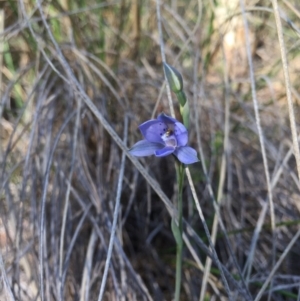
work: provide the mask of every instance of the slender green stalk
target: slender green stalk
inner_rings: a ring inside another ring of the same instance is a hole
[[[178,187],[178,228],[175,234],[174,227],[173,228],[173,233],[176,239],[177,246],[176,263],[176,276],[175,297],[175,301],[179,301],[180,299],[181,284],[182,270],[182,259],[183,241],[182,237],[183,229],[183,200],[182,196],[183,192],[184,172],[184,167],[182,163],[178,162],[176,162],[176,168]]]
[[[175,238],[177,246],[176,265],[176,276],[175,297],[175,301],[179,301],[180,299],[181,282],[182,268],[182,260],[183,240],[182,236],[183,232],[183,223],[182,218],[183,220],[182,206],[183,208],[182,199],[184,176],[184,165],[176,159],[176,169],[178,188],[178,226],[172,218],[172,228],[173,234]],[[185,94],[183,90],[183,80],[181,74],[173,67],[164,62],[164,72],[170,88],[175,94],[179,103],[180,107],[180,112],[182,116],[184,126],[188,129],[189,127],[189,105]]]

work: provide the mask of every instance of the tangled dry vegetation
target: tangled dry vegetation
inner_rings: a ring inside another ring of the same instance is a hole
[[[124,157],[124,146],[129,146],[142,138],[136,126],[161,112],[170,113],[163,75],[161,50],[165,53],[167,61],[182,73],[191,109],[190,143],[200,153],[201,161],[190,168],[196,193],[232,295],[227,295],[213,256],[188,183],[184,191],[185,241],[183,261],[182,300],[300,300],[300,246],[299,235],[300,187],[293,147],[287,95],[291,92],[296,120],[296,128],[299,134],[300,68],[300,6],[297,0],[283,0],[278,4],[282,25],[276,23],[272,3],[266,0],[229,1],[163,0],[157,16],[157,1],[54,1],[9,1],[0,2],[1,91],[0,118],[0,183],[1,221],[0,236],[1,300],[101,300],[100,286],[104,288],[103,300],[172,300],[174,292],[175,266],[175,242],[170,229],[170,213],[162,199],[176,203],[176,184],[173,158],[145,158],[132,162]],[[282,29],[290,79],[290,86],[287,93],[277,29]],[[117,225],[106,284],[104,274],[116,204],[118,200]],[[207,255],[213,257],[211,270],[207,262]],[[161,23],[164,48],[158,30]],[[215,212],[214,201],[219,207],[219,215]]]

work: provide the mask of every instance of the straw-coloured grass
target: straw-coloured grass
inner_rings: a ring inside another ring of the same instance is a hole
[[[197,149],[201,161],[189,167],[184,188],[184,245],[181,300],[300,300],[299,246],[300,198],[298,145],[300,85],[299,78],[299,60],[300,8],[297,1],[231,1],[181,1],[119,1],[103,2],[40,2],[8,1],[1,4],[0,25],[0,193],[1,209],[0,238],[1,300],[171,300],[174,296],[176,246],[171,230],[171,217],[176,215],[175,204],[177,189],[173,157],[135,159],[127,153],[128,148],[142,138],[137,126],[162,112],[179,117],[179,106],[165,84],[162,64],[165,60],[181,72],[191,111],[190,145]]]

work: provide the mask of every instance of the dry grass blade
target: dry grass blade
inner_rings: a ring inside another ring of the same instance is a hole
[[[242,10],[238,2],[221,0],[216,3],[198,0],[154,1],[39,1],[29,2],[8,0],[0,7],[5,13],[0,22],[0,238],[0,266],[2,281],[0,300],[104,300],[173,300],[175,285],[176,244],[170,228],[171,216],[177,216],[175,202],[177,191],[173,156],[137,158],[128,155],[128,148],[142,138],[137,126],[163,112],[180,118],[180,108],[164,81],[163,62],[169,63],[183,75],[185,93],[190,101],[189,145],[198,150],[201,162],[188,166],[183,192],[184,239],[181,300],[227,300],[229,295],[235,300],[270,299],[279,301],[300,299],[299,282],[299,213],[300,207],[297,147],[299,96],[299,50],[300,16],[297,1],[283,1],[280,7],[276,1],[246,1]],[[276,246],[276,260],[272,264],[272,246]],[[277,232],[276,243],[273,235],[274,223]],[[204,267],[204,262],[211,259],[211,266]],[[272,197],[274,208],[267,205]],[[246,28],[243,23],[243,16],[247,18]],[[123,142],[125,129],[127,142]]]
[[[293,246],[299,238],[300,236],[300,228],[296,234],[295,234],[293,238],[287,246],[283,253],[277,261],[275,265],[265,281],[262,287],[258,293],[254,301],[258,301],[260,300],[262,296],[277,270],[280,266],[290,251]]]
[[[273,197],[269,172],[269,166],[265,146],[265,141],[261,125],[260,115],[259,113],[256,88],[254,73],[254,69],[252,60],[250,39],[249,36],[249,28],[247,19],[245,13],[244,1],[240,0],[240,4],[243,16],[244,25],[245,31],[245,38],[247,54],[248,64],[249,62],[249,70],[251,86],[251,92],[255,114],[255,119],[259,137],[260,144],[262,155],[264,169],[268,194],[268,200],[270,208],[271,223],[272,233],[272,265],[274,266],[276,254],[276,224]],[[252,267],[252,263],[250,260],[248,268],[247,281],[249,281],[250,272]],[[256,249],[250,249],[250,254],[254,253]],[[263,213],[260,217],[264,217]],[[252,246],[255,247],[255,245]]]
[[[228,295],[228,299],[233,301],[230,289],[228,285],[227,279],[226,279],[220,262],[218,257],[213,243],[207,226],[205,220],[199,201],[197,197],[193,183],[190,172],[188,168],[186,168],[186,172],[188,179],[195,201],[198,212],[199,215],[204,227],[206,235],[208,239],[210,247],[212,251],[213,256],[212,257],[215,261],[219,269],[222,279],[224,285],[227,293]],[[205,280],[208,281],[208,280],[209,279]]]
[[[230,95],[229,97],[230,92],[228,71],[228,67],[226,63],[226,58],[224,58],[225,71],[224,73],[225,95],[225,106],[224,129],[223,152],[222,154],[220,170],[220,176],[217,194],[216,200],[219,206],[223,198],[225,182],[227,166],[227,162],[230,150],[229,136],[230,128]],[[205,267],[199,300],[202,301],[205,299],[206,289],[208,279],[211,268],[211,259],[207,258],[205,265]],[[211,233],[212,244],[215,245],[216,241],[217,234],[218,228],[218,216],[217,213],[214,217]]]
[[[283,35],[283,33],[280,14],[277,0],[272,0],[272,2],[274,13],[278,35],[278,39],[280,48],[281,58],[283,67],[285,83],[287,100],[289,111],[289,115],[292,137],[294,152],[294,156],[295,156],[298,175],[300,181],[300,154],[298,138],[296,127],[294,108],[293,104],[292,95],[291,85],[288,67],[288,63]]]
[[[159,35],[160,47],[161,55],[162,59],[162,63],[166,63],[166,58],[164,46],[163,37],[162,27],[161,14],[160,6],[161,6],[160,0],[156,0],[156,7],[157,23]],[[175,117],[175,113],[173,103],[172,101],[171,90],[168,84],[166,86],[168,99],[169,105],[170,115],[173,117]],[[166,79],[166,75],[165,73],[165,77]]]
[[[110,239],[108,248],[107,257],[105,264],[105,267],[101,284],[100,289],[98,300],[100,301],[102,300],[107,279],[107,276],[110,264],[112,254],[112,250],[114,242],[116,229],[117,225],[117,221],[119,216],[120,202],[121,193],[122,189],[122,185],[124,174],[126,153],[124,151],[122,155],[121,166],[119,176],[117,189],[117,193],[115,205],[113,218],[113,222],[111,230]],[[128,132],[128,119],[125,115],[124,128],[124,142],[125,146],[127,144]]]
[[[70,191],[70,183],[73,176],[73,170],[74,172],[76,154],[78,133],[79,129],[79,124],[81,108],[81,102],[82,101],[78,100],[77,107],[76,121],[75,124],[73,140],[74,142],[72,149],[72,155],[71,168],[69,176],[69,184],[68,184],[66,193],[65,202],[63,213],[63,217],[62,224],[60,242],[60,254],[59,275],[59,281],[62,281],[63,269],[63,264],[64,260],[63,256],[64,250],[64,246],[65,230],[66,226],[68,209],[69,205]],[[60,283],[60,300],[64,299],[63,298],[62,296],[63,294],[63,285],[64,284]]]

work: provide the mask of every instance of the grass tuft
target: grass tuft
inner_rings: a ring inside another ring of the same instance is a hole
[[[187,176],[183,192],[184,240],[181,300],[300,300],[299,231],[300,196],[298,146],[300,98],[299,63],[300,8],[297,1],[210,1],[89,1],[29,2],[9,0],[0,6],[0,218],[0,267],[3,281],[0,300],[173,300],[175,284],[176,246],[170,227],[171,220],[176,214],[173,203],[177,191],[173,157],[133,159],[126,150],[141,138],[137,125],[162,112],[179,117],[180,109],[164,82],[163,62],[169,63],[181,73],[191,112],[189,144],[197,149],[201,161],[186,170]]]

